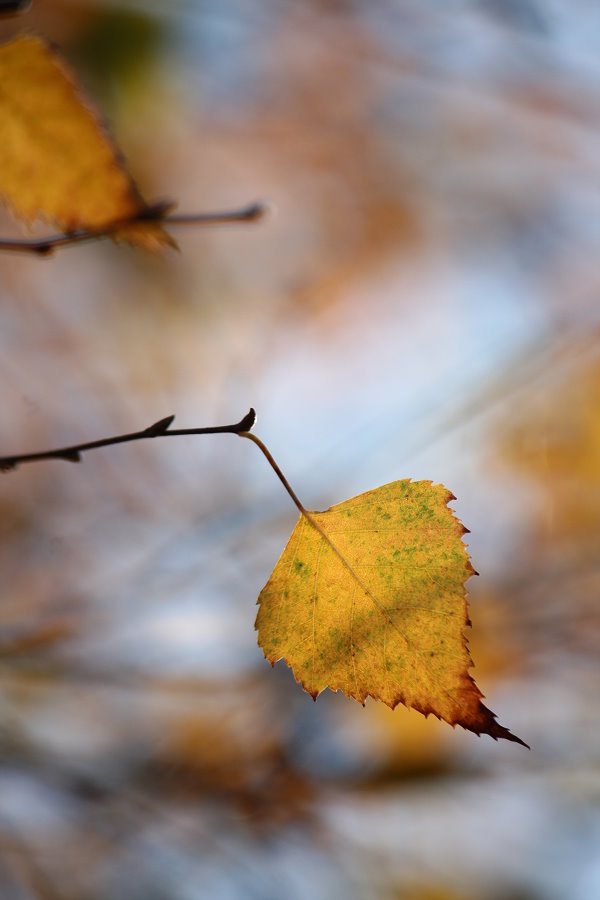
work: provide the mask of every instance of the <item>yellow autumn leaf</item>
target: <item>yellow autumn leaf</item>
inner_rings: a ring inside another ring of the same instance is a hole
[[[79,89],[73,76],[58,55],[41,38],[24,35],[0,47],[0,193],[16,214],[30,223],[40,217],[67,232],[83,229],[95,232],[110,231],[112,237],[152,249],[158,245],[173,244],[172,238],[152,219],[113,229],[112,224],[143,216],[147,208],[124,164],[121,154],[97,115]]]
[[[378,488],[322,511],[303,514],[258,601],[258,642],[271,664],[283,658],[305,690],[315,698],[328,686],[364,703],[368,695],[393,707],[400,703],[476,733],[525,743],[497,723],[494,714],[481,703],[482,695],[468,671],[472,664],[463,630],[469,621],[464,583],[474,571],[461,537],[467,530],[446,505],[455,498],[443,485],[402,480]]]

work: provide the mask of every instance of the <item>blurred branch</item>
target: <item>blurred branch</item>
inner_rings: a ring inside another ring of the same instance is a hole
[[[149,222],[167,226],[192,225],[200,227],[210,227],[229,224],[254,222],[264,217],[269,208],[267,204],[256,202],[237,210],[191,214],[182,214],[168,215],[168,211],[174,206],[169,202],[160,202],[149,207],[133,218],[116,221],[97,229],[80,229],[39,239],[24,240],[0,239],[0,251],[28,253],[40,256],[46,256],[63,247],[115,236],[120,230]]]
[[[17,15],[27,11],[31,5],[31,0],[0,0],[0,18]]]
[[[172,415],[158,421],[144,430],[51,450],[27,454],[19,454],[0,458],[0,471],[8,471],[14,469],[20,464],[26,462],[33,462],[52,459],[60,459],[71,462],[79,462],[83,452],[101,447],[151,438],[173,436],[225,433],[236,434],[244,434],[250,431],[256,420],[256,412],[251,408],[246,416],[237,423],[229,425],[187,429],[169,429],[176,416]]]

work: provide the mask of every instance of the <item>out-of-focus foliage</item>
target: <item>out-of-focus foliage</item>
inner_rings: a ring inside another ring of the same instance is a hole
[[[114,223],[143,215],[146,207],[110,138],[95,115],[80,96],[72,75],[66,71],[58,56],[39,38],[28,36],[16,39],[0,47],[0,115],[2,126],[0,145],[0,197],[8,201],[15,212],[30,223],[40,217],[68,232],[79,229],[100,230]],[[124,225],[111,233],[113,237],[151,250],[174,242],[161,227],[151,220]]]
[[[172,412],[187,426],[232,420],[254,404],[264,437],[307,506],[321,508],[391,479],[431,477],[453,487],[480,577],[469,582],[475,676],[504,720],[532,744],[532,752],[445,729],[436,721],[367,701],[365,708],[327,691],[313,704],[281,663],[272,672],[254,642],[254,601],[294,522],[294,510],[263,461],[230,436],[118,447],[92,454],[79,466],[51,463],[17,471],[0,481],[1,650],[0,895],[97,900],[187,900],[206,897],[316,898],[459,897],[463,900],[597,900],[599,888],[598,564],[593,465],[599,342],[600,158],[596,146],[600,103],[596,5],[542,0],[433,3],[217,2],[36,2],[23,22],[0,21],[3,41],[23,26],[56,41],[111,124],[144,196],[185,198],[186,209],[225,208],[248,196],[273,199],[279,213],[261,228],[183,234],[181,256],[132,254],[110,245],[84,247],[47,260],[0,258],[0,363],[3,455],[131,430]],[[134,14],[144,23],[116,53],[114,70],[110,43],[120,17]]]

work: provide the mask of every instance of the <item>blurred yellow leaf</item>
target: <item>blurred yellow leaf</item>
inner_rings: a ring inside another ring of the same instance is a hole
[[[364,703],[368,695],[393,707],[400,703],[474,732],[524,743],[496,722],[494,714],[481,703],[481,694],[468,671],[472,664],[463,630],[468,621],[464,582],[474,572],[461,536],[467,531],[446,504],[455,497],[441,485],[405,480],[388,484],[320,512],[302,514],[285,549],[259,599],[258,642],[271,664],[283,657],[300,683],[314,698],[328,686]]]
[[[547,551],[556,556],[558,542],[570,543],[579,557],[584,549],[593,560],[597,560],[598,532],[600,525],[600,362],[596,359],[584,364],[585,356],[581,353],[582,366],[549,389],[545,383],[537,390],[531,389],[524,398],[518,414],[513,413],[510,421],[503,424],[501,435],[501,451],[504,458],[534,480],[546,501],[538,508],[532,506],[528,511],[535,523],[539,551],[547,544]]]
[[[147,208],[126,168],[116,145],[77,87],[74,78],[58,55],[40,38],[25,35],[0,47],[0,192],[16,214],[30,223],[38,216],[68,232],[81,229],[99,232],[110,229],[111,237],[151,249],[174,242],[157,221],[151,219],[112,230],[110,224],[143,216]]]

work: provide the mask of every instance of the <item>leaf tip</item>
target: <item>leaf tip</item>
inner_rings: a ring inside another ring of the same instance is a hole
[[[471,560],[468,557],[465,563],[465,567],[468,573],[468,577],[474,576],[479,576],[480,573],[476,570],[472,564]]]
[[[495,731],[490,730],[489,735],[496,740],[503,739],[518,744],[531,751],[530,745],[514,734],[508,729],[500,725],[494,721]]]
[[[308,693],[314,702],[316,702],[318,697],[321,692],[319,689],[310,688],[300,679],[296,679],[306,693]],[[295,674],[294,672],[294,677],[296,677]],[[293,667],[292,670],[293,673]]]
[[[496,741],[501,739],[516,743],[531,751],[530,746],[507,728],[499,724],[495,713],[494,713],[479,700],[475,714],[464,719],[458,718],[457,723],[467,730],[475,733],[480,736],[485,733]],[[477,690],[476,686],[473,681],[473,686]]]

